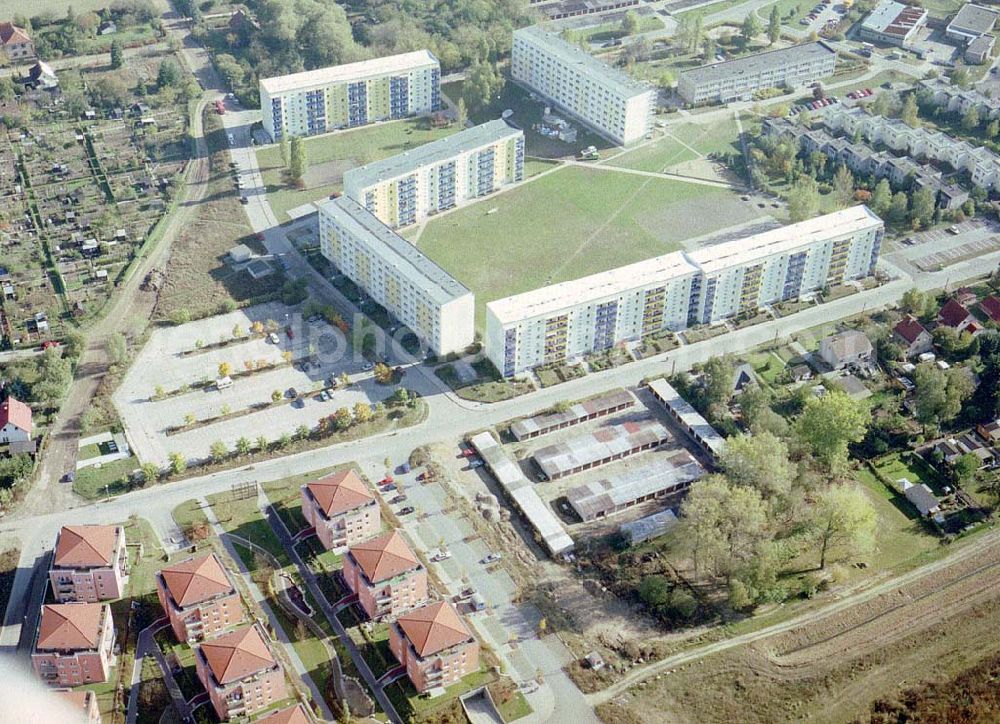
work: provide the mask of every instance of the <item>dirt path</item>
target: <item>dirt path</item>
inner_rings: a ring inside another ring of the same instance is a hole
[[[16,517],[28,517],[75,506],[81,503],[69,485],[59,483],[61,476],[74,467],[81,430],[81,419],[108,370],[109,362],[106,352],[106,343],[111,333],[127,331],[135,319],[149,320],[156,300],[156,294],[143,291],[140,287],[147,273],[152,269],[164,267],[172,244],[204,196],[208,186],[208,151],[202,128],[202,113],[209,100],[205,99],[198,102],[191,119],[196,155],[188,164],[185,174],[184,196],[166,223],[162,237],[146,257],[137,260],[133,274],[116,293],[102,318],[87,331],[87,342],[78,364],[75,376],[52,429],[37,481],[16,513]]]
[[[991,532],[940,560],[847,596],[824,607],[772,626],[689,650],[632,671],[616,684],[586,697],[591,705],[600,705],[653,678],[695,664],[701,665],[706,657],[753,645],[766,646],[771,652],[766,658],[770,665],[798,666],[803,661],[835,662],[846,653],[859,654],[878,646],[894,636],[949,619],[956,609],[966,608],[985,598],[1000,597],[1000,533]],[[940,600],[953,602],[946,606],[937,603],[928,610],[927,606]],[[802,654],[807,647],[816,647],[812,654]],[[780,637],[792,633],[790,639]]]

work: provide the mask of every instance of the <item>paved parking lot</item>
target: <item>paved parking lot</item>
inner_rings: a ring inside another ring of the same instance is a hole
[[[114,396],[134,450],[143,462],[150,461],[165,465],[171,452],[181,452],[188,460],[207,456],[212,443],[220,440],[231,447],[239,437],[275,439],[303,425],[312,426],[341,407],[351,407],[358,402],[373,404],[393,394],[395,387],[375,384],[362,359],[348,352],[343,335],[322,321],[306,321],[277,302],[154,332]],[[230,387],[219,390],[214,385],[150,401],[158,385],[167,393],[204,380],[216,380],[220,363],[228,363],[235,375],[259,361],[283,365],[234,379]],[[190,354],[198,341],[207,346],[232,337],[235,325],[247,330],[254,321],[276,320],[280,326],[277,345],[258,337],[220,348]],[[189,414],[199,421],[220,415],[224,406],[232,414],[259,404],[265,408],[195,429],[166,435],[169,426],[182,426]],[[327,386],[329,377],[346,372],[350,378],[349,388],[336,390],[330,401],[318,401],[315,390]],[[281,392],[288,404],[270,405],[273,390]],[[289,390],[294,388],[301,400],[291,404]],[[287,351],[293,355],[294,365],[290,366],[284,360]],[[301,363],[311,357],[315,361],[306,367]],[[286,326],[293,330],[290,338],[285,331]]]
[[[990,236],[990,237],[978,239],[927,254],[913,260],[914,265],[923,271],[936,271],[952,264],[971,258],[987,254],[1000,249],[1000,236]]]

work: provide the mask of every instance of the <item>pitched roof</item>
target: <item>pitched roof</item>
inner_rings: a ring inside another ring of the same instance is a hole
[[[398,529],[350,547],[349,552],[370,581],[376,583],[387,580],[421,565]]]
[[[82,525],[80,526],[64,526],[60,531],[52,565],[60,567],[99,567],[113,565],[119,527],[111,525]]]
[[[213,553],[205,556],[187,559],[159,571],[166,588],[179,606],[183,607],[193,605],[223,594],[227,594],[235,590],[216,555]]]
[[[864,333],[857,330],[846,330],[846,331],[831,335],[823,340],[820,345],[829,350],[839,359],[872,354],[873,349],[870,341]]]
[[[312,721],[300,703],[293,706],[276,711],[266,716],[256,720],[255,724],[312,724]]]
[[[24,29],[14,25],[10,22],[0,22],[0,44],[6,45],[13,44],[30,43],[31,39]]]
[[[0,428],[9,423],[30,434],[32,430],[32,410],[28,405],[9,396],[0,406]]]
[[[200,649],[216,681],[224,685],[237,681],[274,666],[275,662],[271,654],[268,644],[260,634],[256,626],[250,625],[201,644]]]
[[[374,497],[365,483],[352,468],[347,470],[332,474],[310,483],[305,486],[310,492],[328,518],[362,506],[372,501]]]
[[[949,299],[947,303],[939,310],[938,317],[942,323],[950,327],[957,327],[970,316],[968,309],[954,299]]]
[[[424,657],[429,656],[469,640],[472,637],[462,620],[452,605],[444,601],[439,601],[414,610],[398,618],[397,623],[413,646],[419,656]]]
[[[992,321],[1000,323],[1000,298],[993,295],[991,295],[980,302],[979,307]]]
[[[898,322],[894,328],[894,332],[906,341],[911,344],[916,341],[919,336],[927,331],[922,324],[913,317],[908,315]]]
[[[97,603],[67,603],[43,605],[36,649],[47,650],[73,650],[78,651],[96,649],[99,643],[101,632],[102,617],[105,605]]]

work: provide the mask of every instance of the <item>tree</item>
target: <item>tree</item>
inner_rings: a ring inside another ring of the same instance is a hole
[[[290,150],[288,138],[286,135],[282,135],[279,141],[279,145],[280,153],[283,165],[286,169],[290,164]]]
[[[302,181],[307,165],[306,149],[303,139],[296,137],[292,137],[290,144],[290,154],[289,173],[291,180],[297,184]]]
[[[341,407],[336,410],[333,416],[335,429],[340,430],[345,430],[351,426],[353,419],[351,411],[346,407]]]
[[[854,555],[871,551],[875,542],[877,519],[876,511],[862,490],[854,484],[832,485],[820,493],[810,511],[809,528],[819,552],[819,568],[824,570],[828,557],[835,552]]]
[[[976,474],[980,468],[980,460],[974,453],[966,453],[958,458],[953,464],[952,469],[955,481],[960,486],[966,486],[974,480]]]
[[[218,366],[218,375],[220,378],[229,376],[232,372],[232,368],[230,362],[221,362]]]
[[[794,187],[788,194],[788,205],[790,221],[794,223],[806,220],[815,216],[819,208],[819,194],[816,182],[808,176],[799,178]]]
[[[374,379],[380,384],[390,384],[393,379],[393,369],[383,362],[379,362],[374,366],[373,375]]]
[[[217,440],[210,445],[210,455],[213,461],[219,462],[225,459],[228,454],[228,448],[224,442],[220,440]]]
[[[464,98],[459,98],[459,99],[456,105],[456,122],[463,129],[468,119],[468,114]]]
[[[637,13],[632,10],[628,10],[625,14],[622,20],[621,25],[622,32],[626,35],[633,35],[639,32],[640,25],[640,21]]]
[[[795,475],[795,469],[788,457],[788,450],[783,441],[769,431],[751,435],[739,435],[729,438],[722,454],[720,462],[728,480],[733,484],[747,486],[755,489],[765,498],[788,495]]]
[[[1000,133],[1000,123],[996,120],[991,120],[987,125],[985,130],[985,134],[988,139],[992,140],[996,138]]]
[[[892,203],[892,193],[890,184],[888,179],[881,179],[875,186],[870,203],[872,209],[879,217],[885,217],[889,212],[890,207]]]
[[[833,184],[833,192],[838,207],[844,208],[852,204],[855,189],[853,173],[844,165],[840,165],[834,175]]]
[[[769,43],[772,45],[780,39],[781,27],[781,23],[780,14],[777,5],[774,5],[770,14],[768,30]]]
[[[191,426],[196,422],[196,418],[194,414],[190,413],[186,413],[184,417],[184,422],[186,426]]]
[[[112,69],[118,69],[122,67],[125,61],[124,54],[124,49],[120,40],[115,39],[112,42],[110,49],[110,65]]]
[[[938,426],[951,422],[961,411],[963,402],[970,397],[974,389],[968,374],[960,369],[941,370],[936,364],[928,362],[918,365],[914,373],[916,417],[922,424]]]
[[[257,437],[254,444],[257,449],[262,452],[267,450],[268,444],[267,440],[265,436],[262,435]]]
[[[338,376],[338,381],[341,387],[347,388],[350,384],[350,378],[347,372],[345,371]]]
[[[106,342],[106,351],[111,360],[114,365],[120,365],[127,361],[128,355],[127,341],[124,335],[120,332],[114,332],[108,338]]]
[[[888,216],[888,221],[897,224],[904,222],[907,217],[909,200],[904,192],[900,191],[893,195]]]
[[[733,359],[729,356],[718,356],[709,359],[705,364],[703,370],[705,389],[705,398],[708,407],[725,407],[731,399],[733,391],[733,378],[735,367]]]
[[[355,420],[359,423],[364,423],[370,421],[373,415],[372,409],[370,404],[363,402],[357,402],[353,408],[353,415]]]
[[[637,589],[638,596],[643,602],[651,608],[658,611],[663,609],[668,603],[670,599],[670,588],[669,583],[665,576],[659,575],[648,575],[641,580]]]
[[[177,65],[171,59],[165,59],[159,66],[157,77],[157,87],[160,91],[165,88],[178,85],[181,79],[181,74]]]
[[[1000,333],[994,332],[989,332],[979,336],[979,353],[981,365],[979,394],[977,400],[981,419],[990,420],[1000,417]]]
[[[936,206],[936,199],[932,190],[927,187],[923,187],[912,193],[911,200],[910,218],[915,228],[920,227],[925,227],[931,224],[934,218]]]
[[[741,27],[741,37],[744,47],[748,46],[752,39],[761,33],[761,29],[760,23],[756,15],[752,12],[748,12]]]
[[[915,128],[920,125],[919,118],[919,113],[915,93],[908,93],[904,101],[900,114],[900,119],[909,126]]]
[[[235,449],[239,455],[248,455],[252,448],[251,441],[246,436],[242,436],[235,442]]]
[[[151,462],[146,462],[141,467],[143,478],[146,482],[153,482],[159,477],[160,471],[159,466]]]
[[[901,308],[906,312],[917,317],[925,317],[933,306],[934,302],[932,298],[914,287],[906,291],[901,298]]]
[[[295,431],[295,438],[298,440],[302,440],[306,439],[310,436],[311,432],[309,427],[303,424],[297,427]]]
[[[478,112],[489,106],[502,90],[504,83],[503,78],[490,62],[475,62],[467,73],[462,92],[467,108],[472,112]]]
[[[961,126],[965,131],[970,132],[978,128],[980,124],[980,119],[979,114],[975,106],[970,106],[963,115],[961,119]]]
[[[179,452],[173,452],[168,455],[169,468],[172,474],[177,475],[183,473],[186,469],[187,464],[185,458]]]
[[[273,390],[271,394],[271,399],[272,403],[277,403],[281,400],[283,396],[281,390]]]
[[[795,422],[795,432],[798,439],[810,449],[818,459],[833,475],[837,475],[847,463],[849,443],[858,442],[864,437],[870,420],[870,413],[867,406],[841,391],[829,391],[821,397],[812,397],[807,400],[800,415]]]

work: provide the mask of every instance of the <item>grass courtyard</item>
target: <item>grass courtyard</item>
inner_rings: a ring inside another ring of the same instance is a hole
[[[683,123],[678,125],[669,125],[663,138],[639,146],[614,157],[604,163],[609,166],[653,172],[661,172],[670,167],[707,156],[711,154],[733,153],[739,151],[737,126],[734,118],[729,117],[710,124]]]
[[[733,193],[722,188],[582,166],[566,166],[518,188],[468,206],[429,223],[419,239],[417,247],[477,294],[477,327],[484,329],[486,303],[500,298],[600,272],[679,249],[681,241],[749,221],[757,215]]]

